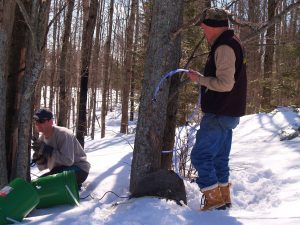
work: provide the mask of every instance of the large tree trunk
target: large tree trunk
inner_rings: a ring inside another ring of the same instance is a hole
[[[179,64],[181,50],[180,47],[180,35],[174,40],[171,39],[171,33],[178,29],[182,21],[183,0],[178,1],[168,0],[162,1],[154,0],[152,19],[145,66],[143,86],[141,96],[138,121],[131,169],[130,190],[133,194],[137,190],[139,181],[149,173],[159,170],[161,166],[161,152],[163,145],[163,138],[165,130],[167,106],[170,82],[166,80],[158,96],[156,102],[152,102],[152,95],[156,85],[163,75],[171,70],[178,68]]]
[[[18,123],[20,104],[21,90],[22,82],[24,75],[26,56],[26,45],[28,37],[27,36],[27,28],[22,15],[18,7],[16,7],[15,13],[15,17],[13,30],[12,41],[9,53],[10,53],[9,60],[9,75],[7,81],[7,89],[6,104],[7,108],[6,115],[6,137],[8,178],[10,179],[12,170],[15,166],[18,138]]]
[[[178,76],[173,76],[171,80],[171,84],[167,106],[167,115],[165,128],[163,138],[163,146],[162,150],[165,151],[169,151],[174,149],[175,136],[176,130],[176,117],[178,106],[178,100],[179,94],[178,90],[180,82],[180,77]],[[174,151],[166,153],[162,153],[161,164],[161,168],[166,169],[171,169],[172,165],[172,160],[174,152],[172,152]]]
[[[5,129],[6,129],[5,123],[6,115],[6,100],[7,76],[8,72],[7,67],[9,55],[8,53],[9,51],[11,37],[14,18],[15,4],[15,0],[6,0],[0,2],[0,106],[1,104],[0,111],[0,189],[7,183],[8,179],[7,172],[6,149],[6,142],[5,144],[6,137],[6,133]]]
[[[162,153],[161,164],[161,168],[164,169],[171,169],[172,167],[172,160],[174,152],[172,151],[174,148],[176,129],[176,125],[177,117],[176,117],[178,109],[178,103],[179,93],[178,89],[180,88],[180,77],[178,74],[177,76],[173,76],[171,80],[171,85],[168,99],[167,108],[167,114],[163,140],[163,146],[162,150],[168,152],[166,153]],[[206,0],[204,1],[195,3],[199,11],[203,10],[211,5],[211,1],[210,0]]]
[[[137,0],[132,0],[131,5],[131,12],[126,30],[126,35],[125,56],[124,65],[125,69],[124,69],[122,85],[122,113],[121,122],[120,133],[122,133],[126,134],[128,131],[128,109],[129,97],[130,83],[132,71],[132,49],[133,43],[134,23],[136,14]]]
[[[98,0],[91,0],[90,5],[89,11],[88,18],[84,26],[83,34],[82,38],[82,42],[81,69],[80,93],[79,108],[77,124],[76,136],[83,148],[84,146],[84,137],[86,130],[86,108],[87,100],[88,84],[89,70],[91,54],[92,43],[93,37],[96,21],[98,6]]]
[[[33,2],[30,17],[26,13],[25,8],[21,9],[22,13],[24,17],[30,18],[30,21],[26,21],[27,25],[31,27],[31,33],[26,56],[26,67],[23,81],[21,102],[20,103],[20,109],[19,113],[23,116],[19,116],[18,150],[16,160],[16,164],[11,177],[20,177],[25,179],[28,178],[29,172],[29,162],[30,142],[31,132],[32,110],[34,90],[41,73],[44,63],[43,49],[45,45],[50,5],[50,0],[42,2]],[[20,1],[17,0],[19,7],[21,7]]]
[[[67,123],[68,107],[68,102],[66,94],[66,64],[69,47],[70,46],[69,42],[71,30],[72,15],[74,7],[74,1],[76,0],[68,0],[68,9],[67,14],[65,18],[64,25],[64,32],[62,42],[62,48],[60,56],[59,78],[59,105],[58,116],[58,120],[57,125],[66,127]]]
[[[108,80],[110,54],[111,44],[112,28],[114,5],[114,0],[110,0],[109,20],[108,35],[105,44],[104,49],[105,47],[104,54],[104,62],[103,77],[102,90],[101,119],[101,138],[105,137],[105,121],[107,110],[107,95],[109,87],[109,78]]]

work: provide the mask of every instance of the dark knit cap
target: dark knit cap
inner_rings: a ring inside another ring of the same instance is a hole
[[[208,26],[213,27],[227,27],[229,26],[228,17],[228,13],[225,11],[227,10],[216,8],[206,8],[202,13],[201,17],[195,25],[198,26],[202,24],[200,23],[203,23]]]

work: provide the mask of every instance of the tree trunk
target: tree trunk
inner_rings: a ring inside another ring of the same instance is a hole
[[[183,0],[178,1],[166,0],[164,1],[154,0],[152,20],[145,65],[144,79],[140,102],[139,115],[131,169],[130,190],[133,194],[137,190],[139,181],[148,173],[156,171],[161,168],[161,152],[163,145],[163,138],[165,130],[167,106],[170,82],[165,80],[161,92],[159,92],[156,102],[152,102],[152,95],[155,88],[162,75],[178,67],[180,58],[180,36],[178,35],[176,39],[172,40],[170,38],[172,32],[178,29],[182,21]]]
[[[132,68],[130,92],[130,116],[129,120],[132,121],[134,120],[134,116],[135,108],[134,110],[135,100],[135,95],[136,83],[135,85],[136,79],[136,71],[137,53],[138,40],[139,30],[139,22],[140,24],[139,17],[139,7],[136,7],[136,18],[135,37],[135,42],[133,51],[132,62]],[[139,2],[137,2],[137,5],[139,5]]]
[[[109,87],[109,80],[108,78],[109,68],[110,52],[111,46],[112,26],[113,18],[114,0],[110,0],[109,20],[109,24],[107,40],[106,40],[104,48],[105,48],[104,53],[104,60],[103,79],[102,90],[101,119],[101,138],[105,137],[105,121],[107,110],[107,95]]]
[[[92,43],[93,37],[96,21],[98,6],[98,0],[91,0],[90,5],[88,17],[83,29],[82,43],[81,68],[80,72],[81,76],[80,87],[80,93],[79,108],[77,124],[76,136],[83,148],[84,146],[84,137],[86,130],[86,108],[87,100],[88,84],[89,70],[91,54]]]
[[[275,25],[272,25],[271,27],[267,29],[266,36],[266,43],[264,59],[264,68],[263,83],[262,98],[262,102],[261,106],[263,110],[269,111],[271,108],[271,103],[272,73],[273,62],[274,52],[274,47],[275,29]],[[276,1],[274,0],[268,0],[268,21],[270,21],[274,18],[276,9]]]
[[[69,42],[71,30],[72,15],[74,7],[74,1],[76,0],[68,0],[68,10],[65,18],[64,25],[64,32],[62,42],[62,48],[60,57],[59,78],[59,99],[58,120],[58,125],[66,127],[67,123],[68,107],[66,93],[66,63],[69,47],[70,46]]]
[[[7,184],[8,179],[7,172],[6,150],[7,148],[5,141],[6,139],[6,126],[5,122],[6,118],[6,95],[8,67],[7,67],[9,55],[8,52],[10,45],[10,43],[12,32],[14,18],[15,4],[15,0],[7,1],[1,1],[0,4],[0,64],[0,105],[1,103],[0,112],[0,188]]]
[[[105,5],[103,0],[100,0],[99,11],[97,19],[96,30],[96,38],[94,46],[94,50],[92,58],[92,80],[91,84],[92,92],[92,107],[91,124],[92,122],[91,129],[91,139],[94,140],[95,130],[96,110],[97,94],[97,90],[100,74],[101,76],[101,67],[99,61],[100,50],[100,46],[102,27],[102,22],[104,5]]]
[[[247,76],[250,82],[248,84],[247,103],[247,112],[251,112],[258,111],[260,107],[260,98],[261,88],[260,84],[261,70],[260,71],[261,65],[261,54],[259,42],[259,36],[258,36],[245,46],[247,54]],[[249,6],[249,10],[248,14],[249,22],[254,23],[258,23],[261,12],[261,9],[259,0],[249,0],[248,2]],[[249,35],[251,31],[247,30],[245,35]]]
[[[7,159],[8,177],[10,180],[12,170],[15,166],[17,149],[18,137],[18,121],[20,105],[21,91],[22,82],[24,75],[26,56],[27,28],[22,15],[18,6],[15,9],[15,18],[13,30],[12,41],[10,49],[9,64],[9,74],[7,82],[7,91],[6,104],[7,108],[6,115],[6,133],[7,155]]]
[[[165,151],[169,151],[174,149],[175,136],[176,130],[176,116],[178,108],[178,100],[179,94],[178,90],[180,82],[180,77],[178,76],[173,76],[171,80],[171,84],[167,106],[167,115],[166,122],[163,139],[163,146],[162,150]],[[173,152],[169,152],[171,153],[162,153],[161,164],[161,168],[164,169],[171,169],[172,164]]]
[[[129,98],[130,82],[132,71],[132,55],[133,57],[132,51],[133,39],[134,27],[134,23],[136,14],[137,0],[131,0],[131,11],[128,23],[126,30],[126,34],[125,55],[124,65],[125,69],[124,68],[122,87],[122,113],[121,122],[120,133],[122,133],[126,134],[128,131],[128,108]]]
[[[61,29],[61,24],[58,18],[55,22],[54,20],[53,29],[53,37],[52,56],[51,60],[52,66],[52,68],[50,77],[49,96],[49,102],[48,107],[49,109],[53,109],[53,104],[57,87],[57,82],[58,84],[57,78],[58,80],[57,71],[57,65],[59,61],[60,56],[58,52],[60,49],[60,41],[61,35],[60,37]],[[55,16],[58,11],[58,9],[62,8],[63,2],[63,0],[57,0],[60,2],[55,1],[54,4],[54,10]],[[60,15],[58,15],[59,19]]]
[[[29,174],[29,164],[30,142],[31,132],[32,110],[34,90],[39,77],[43,67],[44,62],[43,49],[45,45],[47,30],[48,16],[49,18],[50,1],[43,2],[33,2],[30,17],[27,15],[25,10],[21,10],[24,17],[30,18],[30,21],[26,21],[28,26],[31,26],[31,39],[29,40],[28,49],[26,56],[26,66],[23,83],[22,90],[22,95],[20,105],[20,115],[23,115],[19,119],[18,150],[16,160],[16,166],[13,172],[12,176],[27,179]],[[17,0],[19,7],[21,6],[19,0]]]

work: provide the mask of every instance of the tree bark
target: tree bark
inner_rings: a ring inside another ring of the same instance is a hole
[[[97,95],[97,90],[99,79],[101,76],[101,69],[102,67],[99,62],[101,60],[99,59],[100,53],[100,45],[102,28],[103,18],[104,0],[100,0],[99,11],[97,19],[96,30],[96,38],[94,46],[94,50],[92,58],[92,83],[91,81],[92,97],[93,101],[92,102],[92,107],[91,124],[92,122],[91,129],[91,139],[94,140],[95,130],[96,111]]]
[[[26,56],[26,67],[23,81],[21,102],[20,103],[20,112],[21,117],[19,117],[18,150],[16,160],[16,166],[12,173],[12,177],[19,177],[27,179],[29,174],[29,163],[30,141],[31,132],[32,110],[34,89],[38,80],[43,67],[44,61],[43,49],[45,45],[47,32],[47,27],[50,5],[50,1],[38,2],[33,2],[30,16],[22,6],[21,2],[17,0],[18,6],[19,6],[27,24],[30,30],[30,37],[28,45],[28,50]]]
[[[68,108],[66,92],[66,75],[67,69],[66,64],[70,43],[70,37],[71,29],[72,15],[74,7],[74,1],[76,0],[68,0],[68,10],[65,18],[64,25],[64,32],[62,42],[62,48],[60,56],[59,78],[59,105],[58,116],[58,120],[57,125],[66,127],[67,123]]]
[[[15,4],[16,4],[14,0],[0,1],[0,106],[1,104],[0,111],[0,188],[7,184],[8,179],[7,172],[6,149],[6,142],[5,144],[6,136],[6,126],[5,122],[6,116],[6,97],[7,81],[8,67],[7,67],[9,55],[8,54],[12,32],[14,18]]]
[[[173,76],[171,80],[171,83],[169,95],[167,106],[167,115],[165,128],[163,138],[163,146],[162,150],[165,151],[169,151],[174,149],[175,136],[176,130],[176,116],[178,108],[178,100],[179,94],[178,90],[180,83],[180,77],[178,76]],[[172,160],[174,152],[170,152],[168,153],[162,153],[161,160],[161,168],[164,169],[171,169],[172,165]]]
[[[258,35],[255,39],[254,37],[253,40],[245,45],[248,60],[247,61],[247,75],[248,79],[252,81],[248,83],[247,103],[247,112],[259,111],[260,105],[260,99],[261,87],[260,83],[261,73],[261,54],[259,42],[260,42],[260,38]],[[259,21],[261,12],[259,0],[248,0],[249,7],[248,16],[250,23],[258,23]],[[244,36],[248,36],[251,31],[250,29],[246,29]]]
[[[136,17],[135,36],[135,42],[133,51],[132,62],[132,68],[130,92],[130,116],[129,120],[132,121],[134,120],[134,114],[135,110],[134,108],[135,102],[136,76],[137,50],[139,33],[140,29],[139,28],[139,22],[140,24],[139,17],[139,7],[136,7]],[[140,2],[137,2],[137,6],[139,3]]]
[[[81,76],[80,87],[80,95],[77,125],[76,136],[83,148],[84,146],[84,136],[86,132],[86,108],[87,100],[88,84],[89,70],[91,55],[92,42],[96,21],[98,6],[98,0],[91,0],[90,5],[89,11],[88,18],[84,26],[83,34],[82,39],[82,43],[81,68],[80,72]]]
[[[103,76],[102,91],[102,95],[101,114],[101,138],[105,137],[105,121],[107,110],[107,96],[109,88],[109,81],[108,77],[109,69],[110,63],[109,65],[110,55],[111,44],[112,28],[113,17],[114,5],[114,0],[110,0],[109,20],[108,35],[105,44],[104,49],[105,47],[104,54],[104,63]]]
[[[176,31],[182,22],[183,0],[178,1],[166,0],[164,1],[154,0],[153,5],[153,12],[149,39],[145,65],[144,79],[140,102],[139,115],[131,169],[130,190],[133,194],[138,187],[139,181],[148,173],[156,171],[161,168],[161,152],[163,144],[163,137],[165,130],[168,97],[170,82],[166,81],[163,86],[161,91],[158,96],[156,102],[152,102],[152,95],[155,88],[162,75],[176,68],[178,68],[179,64],[181,48],[180,47],[180,38],[179,34],[174,40],[171,37],[172,32]]]
[[[124,67],[125,67],[123,75],[122,90],[122,113],[121,122],[120,133],[122,133],[126,134],[128,131],[128,109],[129,97],[130,83],[132,71],[132,56],[133,56],[132,52],[134,27],[134,23],[136,14],[137,0],[131,0],[131,11],[127,27],[125,32],[126,34],[125,54]]]
[[[271,83],[272,77],[273,58],[274,56],[274,47],[275,29],[275,25],[268,27],[266,34],[266,43],[264,59],[264,69],[263,80],[262,101],[261,106],[263,110],[269,111],[271,108],[271,95],[272,81]],[[270,21],[275,17],[276,5],[276,1],[274,0],[268,0],[268,21]]]
[[[22,82],[24,75],[26,56],[26,45],[28,37],[27,36],[27,28],[22,15],[18,6],[15,9],[15,17],[13,30],[12,41],[9,52],[9,75],[7,81],[7,91],[6,104],[7,108],[6,113],[6,128],[7,160],[7,173],[9,180],[11,176],[12,170],[15,166],[16,160],[17,147],[18,139],[18,121],[20,106],[21,90]]]

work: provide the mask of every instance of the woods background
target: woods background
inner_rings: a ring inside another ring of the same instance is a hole
[[[208,49],[201,28],[193,26],[193,22],[205,7],[224,7],[231,12],[231,25],[243,42],[247,53],[248,96],[247,113],[267,112],[277,106],[288,105],[300,105],[300,28],[299,24],[300,4],[299,0],[247,0],[221,1],[179,0],[175,1],[141,0],[0,0],[0,175],[0,188],[16,177],[29,178],[30,144],[32,133],[37,136],[32,125],[33,110],[43,106],[53,110],[57,124],[72,129],[80,142],[84,147],[84,135],[90,135],[93,139],[96,125],[101,127],[101,136],[105,137],[105,119],[107,112],[115,109],[118,104],[122,105],[121,133],[128,133],[128,120],[133,120],[140,107],[133,163],[132,177],[161,168],[170,168],[172,155],[159,156],[156,162],[150,162],[150,166],[142,170],[139,165],[144,162],[138,155],[145,155],[149,158],[160,154],[161,149],[172,149],[176,127],[185,123],[198,99],[198,89],[193,84],[185,82],[184,75],[177,76],[166,84],[160,94],[157,103],[154,107],[149,102],[156,85],[163,74],[177,68],[191,68],[202,72],[206,60]],[[95,115],[100,109],[101,117]],[[131,189],[137,184],[133,180]]]

